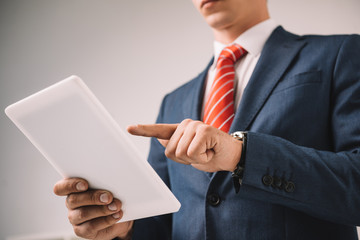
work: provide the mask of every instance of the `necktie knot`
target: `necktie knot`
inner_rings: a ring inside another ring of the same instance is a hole
[[[243,56],[246,52],[246,50],[244,49],[239,45],[235,43],[233,44],[228,46],[223,49],[219,56],[218,62],[217,65],[222,64],[224,64],[220,62],[227,60],[225,61],[231,61],[232,63],[233,64]]]

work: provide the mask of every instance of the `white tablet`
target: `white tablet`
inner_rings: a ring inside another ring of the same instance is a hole
[[[80,78],[72,76],[24,99],[11,105],[5,109],[6,114],[64,178],[73,177],[79,177],[87,179],[91,188],[110,190],[115,197],[122,201],[124,215],[121,221],[126,221],[179,211],[180,206],[179,202],[146,160],[141,158],[139,152],[125,133]]]

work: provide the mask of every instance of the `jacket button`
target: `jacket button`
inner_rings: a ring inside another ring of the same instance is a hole
[[[283,185],[282,179],[281,179],[278,177],[274,177],[273,180],[272,187],[280,189],[282,189]]]
[[[221,200],[221,199],[218,194],[214,193],[209,195],[208,195],[207,199],[209,204],[213,206],[216,206],[220,204]]]
[[[290,182],[287,182],[285,186],[285,191],[289,193],[290,193],[294,192],[295,188],[295,184],[293,182],[289,181]]]
[[[267,186],[270,186],[273,182],[273,177],[269,175],[264,175],[262,179],[263,184]]]

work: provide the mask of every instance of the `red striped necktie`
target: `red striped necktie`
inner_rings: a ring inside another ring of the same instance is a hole
[[[214,81],[212,85],[208,99],[205,106],[204,117],[204,123],[215,127],[225,132],[228,132],[234,118],[234,85],[235,71],[234,66],[235,62],[243,56],[247,52],[242,47],[237,44],[232,44],[222,50],[219,57],[217,62],[215,76]]]

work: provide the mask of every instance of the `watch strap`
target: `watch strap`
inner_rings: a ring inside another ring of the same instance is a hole
[[[243,174],[244,174],[245,162],[246,149],[247,141],[247,132],[237,131],[238,132],[231,133],[231,136],[238,140],[242,141],[242,151],[241,155],[240,160],[236,166],[236,167],[232,174],[233,183],[234,183],[235,192],[238,193],[242,184]]]

